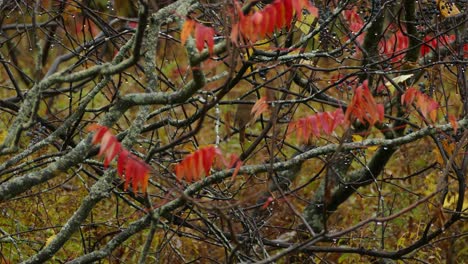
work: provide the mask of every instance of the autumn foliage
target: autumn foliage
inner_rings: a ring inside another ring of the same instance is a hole
[[[409,46],[409,38],[399,29],[394,32],[392,32],[388,38],[384,40],[382,40],[379,44],[382,53],[386,55],[387,58],[390,58],[393,63],[400,61],[404,58],[405,54],[404,52]],[[392,25],[390,27],[391,31],[398,27]]]
[[[240,36],[242,36],[251,41],[254,42],[265,37],[269,34],[284,27],[290,27],[294,14],[299,18],[302,16],[302,9],[307,9],[313,16],[318,17],[318,9],[311,4],[308,0],[276,0],[259,11],[244,15],[239,6],[237,4],[238,23],[234,24],[231,34],[231,40],[235,43],[237,43]]]
[[[267,5],[264,9],[245,15],[244,15],[237,1],[236,3],[238,18],[234,20],[238,21],[233,25],[230,37],[233,43],[237,43],[241,36],[253,42],[263,38],[267,35],[284,27],[290,27],[294,14],[299,18],[302,16],[302,9],[307,9],[313,16],[318,17],[318,9],[311,4],[308,0],[277,0],[272,3]],[[198,52],[202,51],[206,43],[210,54],[213,54],[215,30],[212,28],[201,24],[191,19],[186,19],[181,31],[181,44],[185,44],[189,36],[193,34]]]
[[[343,109],[339,108],[332,112],[322,112],[303,118],[297,120],[291,123],[290,127],[290,131],[294,131],[299,142],[307,143],[312,137],[320,137],[322,134],[329,135],[340,125],[344,123],[344,115],[342,110]]]
[[[214,46],[214,38],[215,32],[213,28],[205,26],[199,23],[198,23],[191,19],[187,19],[184,24],[181,33],[181,43],[184,45],[188,38],[193,32],[196,44],[196,48],[200,53],[204,48],[206,41],[210,54],[213,54]]]
[[[406,91],[401,97],[401,104],[409,106],[414,103],[417,106],[424,118],[429,119],[435,122],[437,118],[437,109],[439,108],[439,104],[433,99],[419,90],[414,87],[409,87]]]
[[[262,114],[268,111],[269,110],[269,106],[267,102],[267,98],[268,97],[264,96],[259,99],[258,99],[252,108],[251,112],[254,116],[253,120],[254,119],[255,120]]]
[[[230,168],[235,167],[235,169],[232,177],[234,178],[237,174],[242,164],[237,155],[233,154],[230,155],[230,161],[228,162],[225,160],[220,149],[216,147],[211,145],[206,147],[201,148],[194,152],[188,155],[180,162],[175,166],[175,172],[177,180],[180,181],[183,179],[188,182],[192,182],[197,181],[203,177],[206,177],[210,175],[211,170],[215,163],[216,160],[218,164],[223,163],[226,167]]]
[[[384,117],[384,108],[383,104],[378,104],[375,100],[369,89],[367,79],[363,84],[357,87],[353,97],[344,114],[342,109],[340,108],[332,112],[320,112],[292,122],[289,129],[291,133],[293,130],[299,142],[308,142],[313,137],[319,137],[323,135],[330,135],[339,125],[343,125],[345,128],[350,126],[353,122],[357,121],[370,126],[383,121]]]
[[[384,106],[381,104],[377,104],[369,89],[367,80],[365,80],[362,85],[357,88],[351,102],[348,106],[344,117],[346,125],[351,122],[358,121],[362,123],[372,126],[377,123],[383,121],[384,117]]]
[[[146,163],[125,149],[115,136],[110,132],[108,127],[97,124],[93,124],[88,127],[88,131],[95,132],[92,141],[93,144],[100,144],[100,148],[98,156],[104,156],[104,167],[108,167],[111,161],[118,156],[117,163],[117,171],[119,176],[125,181],[124,186],[124,190],[127,190],[129,185],[131,184],[134,194],[139,187],[143,193],[146,193],[148,183],[150,168]]]

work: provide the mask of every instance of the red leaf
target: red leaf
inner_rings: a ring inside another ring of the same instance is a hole
[[[405,105],[409,105],[412,104],[415,98],[416,94],[416,93],[420,92],[416,89],[417,88],[411,87],[406,90],[406,91],[401,97],[401,104]]]
[[[183,160],[184,171],[185,179],[187,182],[193,182],[194,179],[193,174],[194,176],[192,165],[193,167],[193,154],[191,154],[187,156],[185,160]]]
[[[234,24],[231,33],[231,41],[236,44],[240,34],[254,43],[258,39],[263,37],[267,34],[273,33],[277,29],[285,27],[289,28],[291,24],[294,12],[299,17],[301,17],[303,8],[307,9],[313,16],[318,17],[318,9],[313,6],[308,0],[275,0],[273,3],[266,5],[264,9],[256,12],[253,14],[248,16],[244,16],[237,1],[235,3],[239,15],[238,22]]]
[[[333,120],[334,118],[333,129],[331,130],[335,130],[338,126],[344,122],[344,114],[342,109],[340,108],[338,108],[334,113]]]
[[[176,178],[179,182],[183,179],[185,175],[184,174],[184,170],[183,165],[182,163],[178,163],[177,165],[176,163],[175,170]]]
[[[111,161],[121,152],[121,148],[122,148],[120,143],[116,141],[108,150],[106,153],[107,153],[105,157],[104,163],[104,167],[107,168]]]
[[[192,154],[192,160],[193,164],[192,165],[192,169],[194,177],[193,176],[193,181],[195,181],[199,180],[204,172],[204,168],[202,164],[202,155],[201,151],[197,151]]]
[[[209,146],[200,149],[194,152],[185,157],[175,168],[176,178],[180,181],[183,179],[189,182],[195,181],[200,179],[204,175],[209,176],[210,172],[217,150],[214,146]]]
[[[108,130],[108,128],[104,126],[102,126],[98,124],[93,124],[89,126],[88,126],[87,130],[91,132],[97,131],[94,135],[92,141],[93,144],[96,144],[101,141],[101,140],[104,135]]]
[[[102,156],[105,152],[106,156],[108,155],[108,150],[115,144],[120,144],[117,140],[117,139],[111,132],[107,131],[102,137],[101,139],[101,143],[100,150],[98,154],[98,156]]]
[[[215,152],[216,150],[214,146],[211,146],[206,148],[202,151],[203,155],[202,160],[205,176],[209,176],[211,167],[212,167],[215,156]]]
[[[286,0],[284,1],[283,2],[284,15],[285,23],[286,28],[289,28],[291,24],[293,15],[293,10],[292,1],[290,0]]]
[[[260,39],[264,38],[266,33],[267,33],[266,28],[264,24],[264,17],[268,17],[266,16],[264,16],[262,12],[257,12],[251,16],[250,17],[251,22],[253,26],[252,29],[254,29],[254,27],[257,31],[255,35],[253,31],[252,34],[249,33],[251,41],[254,42],[256,42],[258,37]]]
[[[130,154],[127,160],[127,165],[125,171],[126,176],[125,189],[127,188],[130,180],[132,184],[133,193],[141,187],[142,193],[146,193],[148,182],[149,174],[149,170],[148,166],[135,156]]]
[[[122,150],[120,154],[119,155],[117,163],[118,167],[117,168],[118,175],[123,179],[123,177],[125,170],[126,163],[128,158],[128,154],[129,154],[127,150]]]
[[[351,33],[355,34],[361,30],[364,26],[364,22],[357,12],[358,7],[354,6],[352,10],[345,10],[343,14],[345,18],[348,22]],[[362,32],[356,39],[359,44],[362,44],[364,40],[365,34],[365,32]]]
[[[140,186],[143,193],[146,193],[148,184],[150,167],[144,162],[132,154],[124,148],[114,135],[110,132],[108,128],[100,125],[95,124],[88,127],[88,131],[97,131],[93,137],[93,144],[101,144],[100,149],[99,156],[104,156],[104,166],[107,167],[112,160],[118,155],[117,166],[117,173],[122,179],[125,174],[124,190],[128,189],[131,180],[133,191],[135,194]]]
[[[401,60],[405,55],[403,51],[407,49],[409,46],[409,38],[403,34],[401,30],[398,30],[398,31],[390,36],[386,41],[382,40],[379,44],[383,52],[387,57],[387,58],[391,58],[392,63],[393,62],[397,62]]]
[[[215,32],[213,28],[207,27],[199,23],[196,23],[195,29],[195,33],[196,47],[200,53],[203,49],[206,41],[209,51],[210,54],[213,54],[214,44],[214,38]]]

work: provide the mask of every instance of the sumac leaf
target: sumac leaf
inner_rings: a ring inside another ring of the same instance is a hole
[[[150,168],[146,163],[126,150],[117,139],[116,136],[111,133],[107,127],[96,124],[94,124],[88,127],[88,131],[92,131],[96,133],[93,137],[93,144],[101,144],[98,156],[104,156],[104,167],[107,167],[114,158],[118,155],[117,164],[117,173],[124,181],[124,190],[127,190],[131,182],[131,185],[135,194],[140,187],[142,192],[146,193],[148,184]]]

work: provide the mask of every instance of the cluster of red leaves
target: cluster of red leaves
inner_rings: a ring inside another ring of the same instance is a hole
[[[348,23],[349,24],[349,28],[353,34],[355,34],[361,30],[364,25],[364,22],[357,12],[358,7],[356,5],[353,9],[349,10],[345,10],[343,14],[345,19]],[[362,44],[364,40],[365,34],[365,32],[362,32],[356,39],[359,44]]]
[[[117,164],[118,168],[117,170],[120,177],[125,180],[124,186],[125,191],[131,182],[134,194],[140,186],[142,192],[146,194],[148,183],[150,168],[147,164],[124,148],[114,135],[110,132],[108,127],[102,126],[98,124],[93,124],[88,127],[88,131],[95,132],[92,141],[93,144],[100,144],[100,148],[98,156],[104,156],[104,166],[107,168],[111,161],[117,156],[118,156]]]
[[[239,17],[239,22],[234,25],[231,34],[231,40],[236,44],[240,35],[254,42],[258,39],[264,38],[268,34],[273,33],[276,29],[280,29],[284,27],[290,27],[294,13],[300,18],[302,14],[302,9],[307,9],[313,16],[318,17],[318,9],[311,4],[308,0],[276,0],[272,3],[267,5],[263,10],[255,12],[252,14],[244,15],[238,3],[236,1]],[[184,23],[181,33],[181,42],[183,46],[193,32],[198,51],[201,52],[204,48],[206,42],[210,54],[213,54],[215,32],[213,28],[205,26],[191,19],[187,19]]]
[[[231,154],[229,163],[226,161],[222,155],[221,150],[214,146],[207,146],[196,151],[188,155],[180,162],[175,166],[175,172],[177,180],[180,181],[183,179],[188,182],[193,182],[205,177],[209,176],[211,169],[216,161],[222,162],[226,167],[231,168],[235,167],[235,170],[232,176],[233,179],[237,174],[242,164],[240,160],[235,154]]]
[[[393,31],[389,38],[383,39],[379,42],[379,47],[382,54],[386,55],[387,58],[391,58],[391,62],[395,62],[399,61],[405,56],[403,51],[407,49],[409,45],[409,38],[403,34],[401,30],[399,29],[395,31],[396,26],[393,25],[388,28]],[[345,20],[349,23],[349,28],[354,35],[361,30],[365,25],[363,20],[357,12],[358,7],[354,7],[353,9],[349,10],[345,10],[343,13]],[[356,39],[359,44],[362,45],[365,37],[365,32],[362,32]]]
[[[437,109],[439,108],[439,104],[433,99],[427,95],[423,93],[414,87],[409,87],[406,91],[401,97],[401,104],[409,106],[414,102],[421,112],[424,118],[429,119],[435,122],[437,118]]]
[[[297,120],[291,123],[289,128],[291,132],[295,132],[297,138],[299,142],[307,143],[312,137],[318,137],[322,135],[322,134],[329,135],[340,125],[344,122],[344,115],[342,110],[343,109],[339,108],[333,112],[322,112],[303,118]]]
[[[392,62],[396,62],[400,61],[404,58],[405,54],[403,51],[407,49],[409,46],[409,38],[403,34],[401,30],[398,30],[392,34],[388,39],[380,41],[379,44],[382,53],[385,54],[387,58],[390,58]],[[389,27],[392,28],[396,28],[394,27]]]
[[[344,118],[347,125],[352,122],[358,120],[363,123],[367,123],[371,126],[378,122],[382,122],[384,118],[384,106],[381,104],[377,104],[369,89],[368,85],[368,81],[366,79],[356,90],[351,102],[348,106]]]
[[[240,7],[237,2],[238,23],[234,24],[231,34],[231,39],[233,43],[237,43],[240,36],[241,35],[253,42],[256,42],[256,40],[265,38],[266,35],[272,33],[277,29],[290,26],[293,18],[294,12],[298,18],[301,18],[302,13],[302,9],[307,9],[313,16],[318,17],[318,9],[311,4],[308,0],[276,0],[272,3],[267,5],[261,10],[250,14],[244,15]]]
[[[200,53],[204,48],[206,41],[210,54],[213,54],[214,44],[214,38],[215,32],[213,28],[205,26],[191,19],[187,19],[184,24],[181,33],[181,42],[183,46],[193,31],[196,44],[196,47]]]
[[[452,43],[456,40],[456,36],[453,34],[451,35],[447,35],[439,36],[438,38],[427,35],[424,39],[424,43],[425,43],[421,48],[420,52],[422,56],[424,56],[437,48],[441,48],[441,47],[450,45]],[[468,44],[464,44],[463,46],[464,56],[466,59],[468,55]]]

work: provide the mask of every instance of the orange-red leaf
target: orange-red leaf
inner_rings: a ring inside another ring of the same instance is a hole
[[[199,180],[202,176],[209,176],[211,168],[213,164],[215,158],[220,152],[216,147],[212,146],[207,146],[196,151],[186,156],[175,168],[176,178],[180,181],[183,179],[189,182],[195,181]]]
[[[322,132],[326,135],[330,135],[336,128],[344,122],[344,116],[343,112],[341,108],[340,108],[332,112],[323,112],[319,113],[303,118],[297,120],[293,122],[290,126],[290,131],[293,132],[294,131],[299,142],[305,142],[309,141],[311,137],[316,137],[320,136]]]
[[[224,163],[225,167],[231,168],[235,166],[235,170],[233,176],[237,175],[242,163],[236,155],[232,154],[230,157],[230,162],[228,163],[223,157],[221,151],[217,147],[213,146],[207,146],[200,149],[188,155],[180,162],[175,166],[175,171],[176,177],[178,181],[184,180],[190,182],[199,180],[202,176],[206,177],[210,175],[210,171],[214,164],[216,159],[219,163]]]
[[[377,104],[368,87],[368,82],[369,81],[365,80],[362,85],[357,88],[351,102],[348,106],[344,117],[346,126],[358,119],[360,122],[369,124],[371,126],[378,122],[382,122],[384,117],[384,108],[382,104]]]
[[[401,103],[408,106],[414,103],[418,107],[422,114],[424,118],[429,119],[435,122],[437,118],[437,109],[439,108],[439,104],[432,98],[413,87],[409,87],[406,91],[401,97]]]
[[[454,132],[455,135],[457,133],[458,125],[457,121],[455,116],[451,114],[449,114],[448,117],[449,121],[453,128]]]
[[[181,31],[181,43],[183,46],[186,42],[188,38],[191,34],[195,26],[195,21],[191,19],[187,19],[184,23],[184,24]]]
[[[213,146],[211,146],[204,149],[203,148],[202,155],[203,156],[202,159],[203,169],[206,177],[210,175],[210,171],[213,164],[216,153],[216,148]]]
[[[402,93],[401,100],[401,104],[405,105],[409,105],[412,104],[415,98],[417,93],[419,92],[416,88],[412,87],[409,87],[403,95]]]

